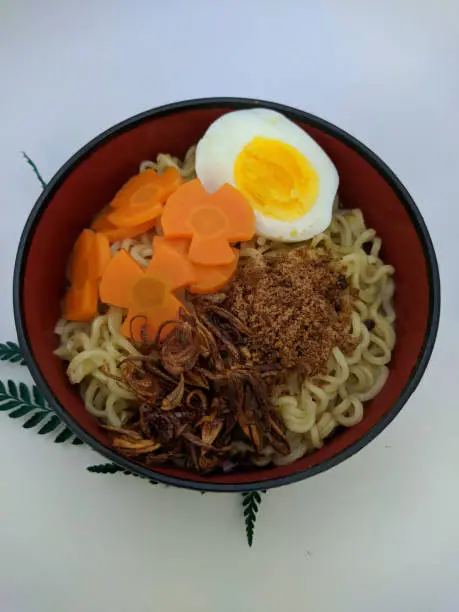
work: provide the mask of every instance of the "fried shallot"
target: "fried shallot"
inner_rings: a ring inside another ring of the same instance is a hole
[[[285,455],[291,451],[282,425],[269,401],[270,389],[279,373],[279,365],[275,363],[254,367],[244,341],[250,333],[240,320],[219,303],[196,299],[192,312],[181,310],[179,321],[167,321],[162,326],[153,342],[142,346],[141,355],[129,357],[122,363],[120,379],[137,398],[139,407],[132,419],[121,428],[106,428],[113,436],[113,445],[124,455],[137,457],[141,454],[148,465],[166,461],[204,473],[228,469],[239,465],[238,448],[247,448],[245,462],[249,462],[251,456],[257,456],[268,446]]]

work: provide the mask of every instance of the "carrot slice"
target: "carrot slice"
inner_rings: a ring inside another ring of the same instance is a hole
[[[80,289],[73,286],[69,288],[64,298],[62,312],[64,318],[70,321],[85,321],[90,320],[97,316],[98,294],[97,283],[87,280]]]
[[[168,167],[163,174],[158,176],[157,180],[159,191],[158,195],[161,201],[165,202],[168,198],[173,193],[183,184],[183,179],[180,173],[177,169],[173,167]]]
[[[196,282],[196,275],[194,270],[194,266],[190,263],[186,257],[176,251],[166,248],[155,252],[146,270],[146,273],[164,281],[169,285],[171,291],[179,289]]]
[[[153,253],[155,254],[165,249],[174,251],[180,254],[184,257],[186,257],[188,253],[190,244],[190,240],[179,238],[176,239],[172,238],[166,238],[163,236],[155,236],[153,239]]]
[[[135,238],[147,232],[153,228],[156,220],[152,220],[152,221],[138,226],[126,228],[118,228],[114,227],[110,229],[105,230],[102,232],[108,239],[110,243],[118,242],[126,239]]]
[[[86,229],[81,232],[76,241],[72,252],[68,270],[69,281],[78,288],[82,288],[89,275],[90,268],[89,264],[93,250],[95,246],[95,233],[88,229]]]
[[[63,305],[63,315],[66,319],[76,321],[84,321],[93,318],[97,315],[98,299],[98,282],[110,261],[111,256],[109,243],[107,238],[89,229],[85,229],[80,234],[73,249],[69,266],[69,274],[70,286],[64,298]]]
[[[191,216],[196,207],[198,202],[204,202],[208,195],[198,178],[183,184],[174,194],[172,194],[169,198],[163,210],[162,225],[165,236],[173,238],[191,238],[193,234],[193,230],[190,221]]]
[[[183,180],[177,169],[168,167],[163,175],[158,175],[153,171],[146,171],[133,178],[118,193],[111,205],[112,211],[107,213],[107,221],[118,227],[131,227],[145,223],[159,216],[162,212],[162,205],[173,192],[182,184]]]
[[[194,268],[196,276],[196,283],[190,285],[189,288],[190,293],[199,294],[207,294],[216,292],[226,286],[235,273],[237,268],[239,257],[239,250],[234,248],[233,251],[235,258],[233,262],[225,266],[203,266],[198,264],[194,264]]]
[[[228,265],[234,262],[234,254],[227,240],[221,237],[212,238],[195,235],[190,245],[189,258],[193,263],[210,266],[219,265]]]
[[[98,232],[103,232],[114,227],[107,219],[107,215],[110,209],[106,208],[93,220],[91,225],[91,229]]]
[[[166,320],[179,318],[179,310],[182,306],[181,302],[171,292],[196,280],[192,264],[184,265],[179,254],[172,251],[167,251],[154,257],[156,264],[150,264],[145,272],[126,251],[122,250],[110,261],[104,272],[100,285],[100,299],[105,303],[129,309],[128,314],[122,326],[122,333],[139,341],[144,340],[145,332],[153,337],[160,325]]]
[[[133,289],[133,296],[128,315],[125,320],[122,327],[122,333],[127,336],[131,336],[138,341],[144,340],[146,334],[149,339],[153,339],[160,325],[165,321],[178,319],[179,315],[179,309],[183,306],[179,300],[172,294],[170,286],[161,279],[152,275],[146,275],[136,283]]]
[[[117,208],[126,206],[130,206],[132,202],[139,203],[152,195],[156,196],[157,190],[157,181],[158,175],[153,169],[149,169],[134,176],[125,183],[115,195],[115,196],[110,204],[111,208]]]
[[[107,237],[110,243],[116,242],[127,239],[136,237],[150,230],[155,224],[157,220],[156,218],[146,223],[136,226],[123,228],[117,227],[110,223],[107,219],[107,213],[104,212],[93,221],[92,228]]]
[[[100,299],[104,303],[124,308],[129,308],[131,301],[133,288],[136,282],[144,276],[144,272],[137,262],[129,255],[127,251],[121,250],[111,259],[105,270],[100,283],[99,291]]]
[[[102,276],[104,271],[111,259],[111,255],[110,246],[108,238],[104,235],[96,232],[95,234],[94,253],[94,260],[91,264],[91,268],[93,269],[95,277],[98,281]]]
[[[169,196],[184,182],[179,172],[176,168],[171,167],[166,169],[162,175],[158,175],[153,169],[149,169],[134,176],[118,191],[110,205],[113,209],[135,206],[154,200],[164,203]]]
[[[107,221],[115,226],[125,228],[134,227],[154,220],[162,214],[163,206],[157,199],[152,199],[152,200],[139,203],[134,206],[119,207],[112,212],[107,213]]]
[[[234,261],[226,266],[205,266],[197,264],[193,264],[194,272],[196,278],[196,282],[189,285],[188,289],[191,293],[202,294],[213,293],[220,290],[227,284],[234,274],[237,268],[239,257],[239,250],[233,247]],[[154,256],[164,250],[175,250],[185,262],[188,256],[190,241],[186,239],[175,239],[155,236],[153,240],[153,246]]]
[[[169,238],[192,238],[188,257],[193,263],[210,266],[217,265],[227,265],[234,262],[235,256],[229,245],[230,242],[244,241],[252,238],[255,230],[255,219],[253,210],[243,195],[235,188],[227,184],[223,185],[218,191],[210,195],[205,191],[200,181],[196,179],[183,185],[174,193],[169,198],[164,208],[162,219],[162,225],[165,236]]]
[[[251,239],[255,232],[255,216],[252,208],[243,194],[234,187],[229,184],[224,184],[222,187],[208,197],[207,203],[213,205],[225,214],[228,224],[228,230],[227,239],[231,242],[247,241]]]
[[[109,242],[106,237],[89,229],[84,229],[79,236],[74,246],[69,267],[69,277],[71,282],[81,287],[87,278],[98,280],[102,275],[104,269],[111,257]]]

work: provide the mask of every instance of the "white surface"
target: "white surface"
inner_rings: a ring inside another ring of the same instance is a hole
[[[104,460],[88,449],[56,446],[0,414],[0,612],[146,612],[152,610],[233,612],[310,610],[316,612],[451,612],[459,610],[459,408],[457,399],[459,283],[457,267],[459,91],[459,17],[457,0],[308,1],[251,0],[213,1],[116,1],[0,0],[0,178],[2,186],[0,340],[14,339],[11,299],[12,268],[19,234],[40,188],[19,152],[26,149],[48,179],[71,154],[100,131],[137,112],[177,99],[215,95],[242,95],[276,100],[314,112],[350,131],[383,157],[408,187],[424,215],[437,248],[444,291],[442,322],[434,357],[419,390],[393,424],[371,446],[333,470],[303,483],[269,492],[263,502],[253,549],[247,548],[238,496],[200,494],[153,486],[130,477],[91,475],[84,467]],[[1,365],[1,377],[18,377],[19,367]]]

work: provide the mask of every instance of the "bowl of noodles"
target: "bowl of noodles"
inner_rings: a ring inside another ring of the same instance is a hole
[[[440,287],[435,252],[422,216],[404,186],[378,157],[349,134],[313,115],[282,105],[250,99],[218,98],[179,102],[142,113],[106,130],[75,154],[54,176],[34,206],[21,237],[14,274],[14,310],[19,342],[31,374],[53,409],[76,435],[111,461],[140,476],[177,486],[214,491],[250,491],[296,482],[333,467],[368,444],[393,420],[418,385],[433,349],[439,321]]]

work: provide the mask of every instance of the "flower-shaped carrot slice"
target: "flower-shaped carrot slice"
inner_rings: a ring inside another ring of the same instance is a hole
[[[116,195],[107,214],[107,221],[118,227],[133,227],[147,222],[159,216],[162,212],[162,206],[166,200],[183,182],[181,175],[176,168],[168,168],[163,175],[159,175],[153,170],[147,170],[133,177]]]
[[[196,263],[194,266],[196,277],[196,282],[190,285],[189,288],[190,293],[199,294],[205,294],[214,293],[225,287],[231,279],[235,273],[238,265],[239,257],[239,250],[235,248],[232,248],[234,259],[232,263],[220,266],[204,266]]]
[[[162,175],[158,175],[154,170],[147,170],[133,177],[118,191],[110,205],[92,222],[92,229],[101,232],[112,242],[138,236],[152,228],[155,224],[157,219],[162,213],[164,202],[184,181],[176,168],[168,168]]]
[[[155,236],[152,243],[153,251],[154,255],[166,250],[170,251],[171,250],[181,255],[183,259],[187,259],[187,255],[189,251],[190,240],[182,238],[167,238],[163,236]]]
[[[165,170],[163,174],[158,176],[157,180],[159,192],[159,196],[162,202],[165,202],[183,183],[183,179],[180,173],[175,167],[170,167]]]
[[[127,316],[122,326],[122,333],[126,336],[138,341],[153,340],[160,325],[166,321],[178,320],[180,308],[184,306],[173,294],[170,285],[154,275],[146,275],[133,286],[132,299]]]
[[[116,194],[114,198],[110,204],[111,208],[129,207],[145,200],[152,196],[163,202],[183,183],[183,179],[177,169],[172,167],[166,169],[162,175],[158,175],[152,168],[139,173],[127,181]]]
[[[121,241],[127,239],[136,237],[152,229],[157,221],[157,217],[141,225],[129,227],[117,227],[108,221],[107,217],[109,212],[105,211],[94,220],[91,227],[99,233],[107,237],[110,243]]]
[[[110,208],[114,209],[131,206],[156,196],[157,190],[157,173],[152,169],[150,169],[135,175],[124,184],[115,195],[110,204]]]
[[[145,330],[149,338],[153,338],[157,330],[164,321],[179,319],[179,309],[184,306],[172,292],[195,281],[194,269],[189,262],[184,262],[178,253],[167,252],[155,254],[145,272],[126,251],[122,250],[111,261],[105,271],[100,286],[100,297],[103,302],[128,309],[128,314],[122,326],[122,333],[139,341],[144,340]]]
[[[172,291],[183,288],[195,281],[195,276],[194,267],[191,262],[183,258],[181,254],[176,251],[166,249],[162,249],[155,252],[146,270],[146,275],[154,275],[170,285]]]
[[[111,260],[106,268],[101,280],[99,288],[99,292],[100,298],[103,303],[123,308],[129,308],[131,303],[132,290],[136,282],[145,276],[145,272],[141,267],[131,256],[127,251],[123,249],[118,252]]]
[[[231,264],[220,266],[205,266],[198,264],[193,264],[196,281],[188,286],[189,293],[201,294],[205,294],[217,292],[227,284],[234,274],[237,268],[239,257],[239,249],[232,248],[235,258]],[[188,260],[188,255],[190,243],[189,239],[174,239],[156,236],[153,241],[153,245],[154,253],[158,253],[164,249],[173,250],[180,254],[184,261]]]
[[[235,256],[229,243],[248,240],[253,237],[255,229],[255,220],[253,210],[243,195],[236,189],[228,184],[223,185],[219,190],[212,194],[207,194],[198,178],[183,185],[170,196],[164,208],[162,219],[162,226],[165,236],[169,238],[192,238],[188,257],[193,263],[210,266],[215,265],[226,265],[234,262]]]
[[[122,228],[136,227],[154,220],[162,214],[163,204],[157,200],[152,198],[151,200],[140,201],[133,206],[115,209],[114,211],[107,214],[107,220],[115,226]]]
[[[179,312],[183,305],[172,292],[186,286],[195,281],[195,275],[193,267],[188,261],[183,259],[178,253],[165,250],[154,255],[145,273],[144,277],[135,284],[132,291],[132,301],[129,308],[128,316],[123,324],[122,332],[126,335],[131,335],[137,340],[145,339],[141,329],[145,322],[147,335],[151,340],[163,322],[170,320],[175,320],[179,318]]]

